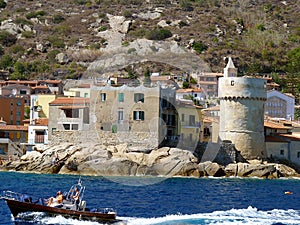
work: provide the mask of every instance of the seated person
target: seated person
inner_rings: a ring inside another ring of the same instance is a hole
[[[59,205],[62,204],[63,200],[63,195],[61,191],[58,191],[56,195],[56,197],[53,197],[49,198],[46,202],[48,207],[49,206],[54,207]]]

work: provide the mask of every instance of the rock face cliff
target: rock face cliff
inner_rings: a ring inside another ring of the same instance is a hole
[[[295,170],[284,165],[278,164],[270,164],[259,161],[233,163],[229,163],[225,165],[211,161],[201,162],[201,159],[197,158],[192,152],[176,148],[165,147],[147,152],[129,152],[127,144],[123,144],[115,146],[96,145],[87,144],[77,145],[66,143],[46,148],[42,151],[35,151],[29,152],[19,160],[9,162],[2,166],[2,170],[9,170],[33,172],[48,173],[71,174],[106,176],[154,176],[171,177],[176,176],[199,177],[208,177],[206,176],[221,177],[235,176],[242,177],[252,177],[273,178],[299,176]]]

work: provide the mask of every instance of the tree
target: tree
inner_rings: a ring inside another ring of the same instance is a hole
[[[300,108],[297,108],[295,111],[294,115],[295,119],[296,119],[300,120]]]
[[[289,51],[287,55],[288,55],[289,63],[288,61],[287,69],[289,72],[294,73],[300,72],[300,47],[298,47],[294,49],[290,51]]]
[[[6,70],[13,66],[14,64],[14,60],[10,55],[7,54],[3,55],[0,59],[0,69]]]

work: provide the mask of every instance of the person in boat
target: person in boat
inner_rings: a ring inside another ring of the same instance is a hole
[[[46,202],[48,207],[49,206],[54,207],[59,205],[62,204],[64,196],[63,198],[63,195],[61,191],[58,191],[56,195],[56,197],[53,197],[49,198]]]
[[[77,210],[78,206],[78,205],[80,201],[80,195],[79,190],[76,186],[74,190],[74,195],[72,197],[73,202],[74,201],[76,208]]]

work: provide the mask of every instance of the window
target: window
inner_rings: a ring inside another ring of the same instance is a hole
[[[195,116],[194,115],[190,115],[189,118],[189,126],[194,126],[195,124]]]
[[[119,109],[118,112],[118,121],[123,121],[124,117],[123,119],[123,113],[124,115],[123,110],[124,109]]]
[[[184,114],[182,114],[181,117],[181,121],[184,122]]]
[[[84,98],[88,98],[88,93],[84,93]]]
[[[52,132],[51,132],[53,135],[56,130],[56,128],[52,128]]]
[[[124,102],[124,93],[119,93],[118,96],[118,101],[120,102]]]
[[[190,142],[194,141],[193,140],[193,133],[192,135],[190,132],[189,137]]]
[[[67,118],[79,118],[79,109],[65,109],[64,111]]]
[[[300,158],[300,152],[297,152],[297,158]]]
[[[26,95],[27,94],[26,90],[20,90],[20,95]]]
[[[17,106],[21,106],[21,102],[19,100],[17,103]]]
[[[134,101],[136,102],[140,102],[138,101],[143,102],[144,102],[144,94],[140,93],[135,93],[134,96]]]
[[[72,124],[72,130],[78,130],[79,129],[79,125],[77,124]]]
[[[284,150],[282,148],[280,151],[280,155],[284,155]]]
[[[133,119],[136,120],[144,120],[144,111],[133,111]]]
[[[63,124],[64,129],[66,130],[70,130],[70,124]]]
[[[106,101],[106,93],[101,93],[100,95],[101,99],[101,103],[102,102]]]

